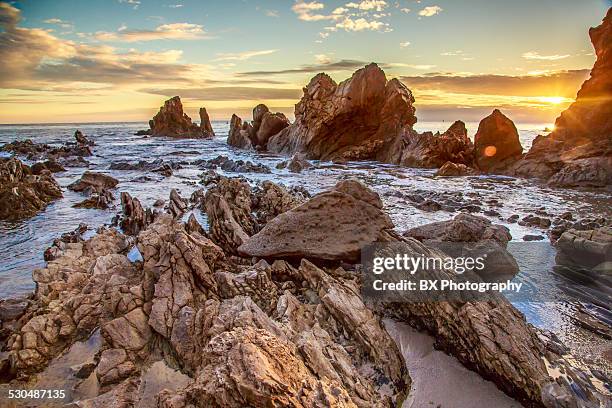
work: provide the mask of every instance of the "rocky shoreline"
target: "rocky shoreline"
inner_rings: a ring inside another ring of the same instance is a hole
[[[563,346],[525,322],[524,317],[502,297],[493,302],[458,302],[423,305],[400,303],[366,305],[359,294],[360,271],[356,261],[360,246],[377,241],[402,242],[435,255],[436,250],[413,239],[396,235],[377,194],[355,181],[341,181],[333,190],[308,198],[270,182],[254,189],[242,180],[221,177],[196,204],[207,210],[209,229],[207,233],[192,217],[185,225],[175,218],[183,214],[171,205],[166,213],[142,208],[137,199],[122,195],[121,233],[112,228],[101,228],[90,240],[71,239],[57,242],[46,268],[33,271],[37,289],[30,300],[1,303],[4,351],[1,363],[2,378],[15,384],[34,379],[74,344],[100,332],[101,337],[92,361],[74,365],[74,375],[79,379],[71,392],[83,399],[76,406],[103,406],[112,400],[124,407],[146,397],[159,406],[267,406],[271,404],[298,406],[399,406],[409,393],[411,381],[401,354],[381,323],[381,317],[392,317],[435,334],[437,347],[453,355],[526,406],[557,406],[560,400],[593,407],[603,397],[586,374],[570,364]],[[160,391],[154,396],[143,394],[143,382],[152,366],[159,363],[186,376],[181,387]],[[457,222],[455,236],[477,240],[484,236],[469,232]],[[97,395],[87,395],[84,383],[97,382]],[[432,226],[433,230],[450,234],[450,227]],[[364,223],[353,223],[353,212],[361,214]],[[135,250],[140,256],[133,262],[126,256]],[[564,374],[553,379],[550,367]],[[307,243],[289,249],[294,240]]]
[[[493,253],[516,273],[520,267],[507,249],[511,230],[476,213],[539,229],[557,246],[556,272],[584,280],[605,292],[610,284],[606,269],[612,250],[612,226],[606,217],[576,218],[571,212],[555,216],[535,207],[523,216],[501,217],[502,202],[493,198],[483,203],[477,191],[448,193],[436,191],[385,192],[424,212],[457,212],[453,219],[419,225],[400,232],[378,193],[349,177],[312,196],[303,186],[288,188],[269,180],[253,183],[226,173],[271,175],[273,166],[224,156],[194,160],[113,161],[103,169],[86,170],[63,190],[52,173],[62,174],[66,167],[89,167],[98,146],[77,129],[74,142],[56,148],[26,140],[6,144],[1,149],[16,156],[0,160],[0,219],[12,222],[32,217],[66,193],[84,197],[75,209],[121,209],[111,222],[86,237],[86,224],[60,237],[44,252],[45,266],[31,272],[37,290],[27,298],[0,300],[0,389],[48,385],[50,375],[68,394],[62,402],[78,407],[266,407],[270,406],[399,407],[410,398],[414,382],[404,353],[384,322],[409,325],[432,336],[435,348],[453,357],[525,407],[602,407],[611,400],[609,373],[583,366],[556,335],[529,324],[522,313],[500,293],[485,301],[466,298],[440,302],[376,301],[363,296],[364,268],[361,262],[362,248],[374,243],[401,244],[416,256],[444,257],[444,244],[459,242],[470,246],[494,241]],[[294,122],[262,105],[255,106],[252,123],[233,115],[226,144],[237,148],[289,156],[275,167],[290,173],[311,172],[313,160],[342,163],[367,160],[409,167],[438,169],[434,178],[497,174],[540,178],[555,187],[604,187],[612,185],[610,102],[612,14],[610,10],[601,26],[590,31],[598,60],[573,105],[558,118],[554,132],[537,138],[525,154],[514,123],[498,109],[482,120],[472,142],[462,121],[455,121],[444,133],[418,133],[413,127],[417,120],[411,91],[397,79],[388,80],[376,63],[367,66],[339,85],[325,74],[317,74],[304,89],[304,96],[296,106]],[[106,171],[152,172],[160,179],[172,178],[185,165],[199,168],[202,187],[183,197],[174,187],[149,207],[123,189],[123,182]],[[215,137],[206,109],[201,108],[199,126],[185,114],[179,96],[167,101],[140,136],[207,139]],[[581,327],[608,341],[612,336],[609,324],[583,307],[571,317]],[[577,116],[594,125],[588,132],[582,131]],[[453,271],[432,271],[435,278],[443,278]],[[524,241],[544,239],[544,235],[523,236]],[[36,162],[30,167],[15,155]],[[202,224],[194,214],[206,215]]]

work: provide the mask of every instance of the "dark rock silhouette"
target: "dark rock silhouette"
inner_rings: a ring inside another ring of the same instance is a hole
[[[200,108],[200,114],[201,124],[199,125],[192,123],[191,118],[184,113],[182,104],[179,96],[176,96],[164,102],[158,113],[149,122],[152,136],[163,136],[181,138],[210,138],[214,136],[208,115],[204,108]]]

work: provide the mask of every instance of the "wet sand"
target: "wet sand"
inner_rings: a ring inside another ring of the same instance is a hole
[[[520,408],[521,404],[505,394],[491,382],[485,380],[476,373],[467,369],[455,358],[433,348],[433,337],[417,331],[406,324],[392,320],[386,318],[384,325],[404,356],[412,381],[411,392],[401,408],[480,408],[484,407],[507,408]]]

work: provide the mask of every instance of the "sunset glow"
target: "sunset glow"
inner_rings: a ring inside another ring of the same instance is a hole
[[[246,114],[260,101],[291,116],[302,89],[317,72],[326,72],[339,82],[369,62],[378,62],[389,78],[398,77],[414,92],[419,120],[478,120],[499,105],[522,122],[550,122],[573,101],[595,58],[585,27],[597,25],[605,8],[605,1],[565,2],[553,20],[546,5],[519,2],[493,3],[477,0],[469,12],[457,2],[443,1],[425,5],[415,1],[348,3],[342,1],[308,2],[246,1],[208,4],[186,0],[172,6],[158,0],[93,2],[44,1],[0,3],[0,58],[0,123],[95,121],[146,121],[168,97],[180,94],[191,116],[204,104],[214,119],[228,120],[232,113]],[[496,24],[490,15],[502,15],[506,24]],[[529,6],[527,15],[519,10]],[[571,17],[573,25],[564,24]]]

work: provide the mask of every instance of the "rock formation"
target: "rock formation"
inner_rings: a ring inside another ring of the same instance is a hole
[[[384,144],[396,138],[401,128],[416,123],[414,100],[410,91],[397,79],[387,80],[383,71],[375,64],[371,64],[353,73],[351,78],[337,85],[327,74],[317,74],[304,89],[304,95],[295,108],[295,123],[269,139],[267,147],[269,151],[287,154],[303,152],[311,159],[331,160],[335,159],[346,160],[373,159]]]
[[[523,149],[520,143],[518,132],[513,122],[497,109],[495,109],[492,114],[481,120],[479,124],[478,130],[474,138],[474,160],[476,168],[486,172],[498,172],[508,167],[521,158]]]
[[[39,175],[34,175],[30,167],[15,158],[10,159],[0,159],[0,204],[0,220],[17,220],[33,216],[41,210],[49,203],[58,198],[62,198],[62,192],[59,185],[50,173],[44,172]]]
[[[251,130],[251,126],[247,121],[243,122],[241,118],[234,114],[233,113],[230,123],[230,128],[227,141],[228,145],[244,149],[252,149],[253,147],[250,137]]]
[[[557,118],[554,131],[549,136],[539,136],[523,159],[510,170],[511,174],[528,177],[538,177],[548,180],[550,184],[562,187],[604,187],[612,184],[612,104],[612,9],[609,9],[601,25],[590,29],[589,34],[594,47],[597,59],[591,71],[591,76],[583,84],[577,95],[576,100]]]
[[[274,113],[270,112],[268,107],[263,104],[259,104],[253,110],[253,121],[250,123],[244,122],[237,116],[233,114],[230,124],[230,129],[227,141],[229,145],[241,148],[257,148],[264,151],[267,147],[267,143],[271,136],[275,135],[286,127],[290,125],[289,121],[283,113],[278,112]]]
[[[464,165],[472,165],[473,145],[467,134],[465,124],[461,121],[456,121],[443,133],[432,134],[431,132],[418,133],[406,126],[391,148],[384,149],[379,155],[380,160],[409,167],[438,168],[448,162]]]
[[[412,384],[402,356],[375,310],[434,333],[438,347],[452,354],[527,406],[594,405],[599,395],[585,374],[568,365],[557,353],[560,344],[550,341],[525,322],[524,317],[501,296],[489,302],[464,301],[413,303],[374,302],[372,310],[360,296],[358,273],[338,266],[340,262],[355,263],[355,246],[345,235],[352,234],[363,243],[378,239],[403,243],[420,255],[438,256],[442,253],[426,244],[396,235],[377,194],[355,181],[340,181],[333,190],[315,196],[301,206],[299,198],[269,181],[253,189],[241,179],[220,178],[205,198],[210,228],[210,239],[191,220],[188,228],[168,214],[147,218],[137,200],[123,193],[124,215],[134,237],[104,227],[88,241],[74,240],[57,246],[46,267],[33,271],[36,292],[28,302],[16,303],[13,320],[2,326],[8,337],[6,353],[0,354],[3,380],[13,380],[12,387],[37,380],[33,375],[56,361],[80,340],[95,345],[94,358],[83,356],[68,377],[78,387],[96,381],[99,387],[78,403],[86,406],[208,407],[281,406],[381,407],[401,406]],[[237,228],[247,242],[268,229],[281,230],[287,219],[299,220],[312,239],[319,239],[308,219],[317,219],[326,235],[323,244],[294,243],[286,233],[271,239],[272,248],[305,246],[313,254],[290,252],[296,263],[236,257]],[[458,238],[473,241],[489,235],[503,242],[509,238],[490,224],[463,216],[428,236],[441,240]],[[350,230],[349,221],[337,220],[338,213],[352,213],[374,225]],[[317,260],[335,260],[335,266],[318,267],[302,254]],[[167,375],[151,378],[153,367],[162,368]],[[547,366],[564,374],[554,379],[548,374]],[[138,251],[141,259],[131,262],[126,253]],[[145,385],[158,378],[161,386],[149,388]],[[329,203],[337,205],[324,215]]]
[[[200,108],[200,117],[201,121],[200,125],[192,123],[191,118],[184,113],[182,104],[179,96],[176,96],[164,102],[158,113],[149,122],[152,136],[163,136],[179,138],[210,138],[214,136],[208,115],[204,108]]]

